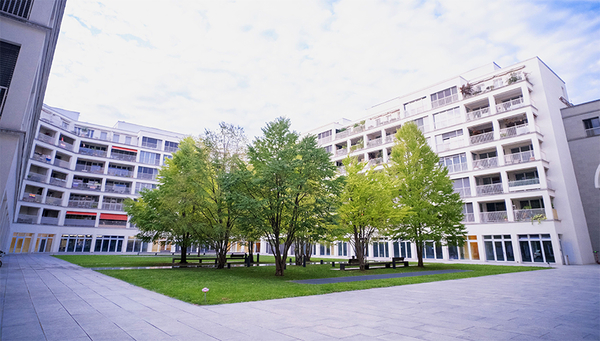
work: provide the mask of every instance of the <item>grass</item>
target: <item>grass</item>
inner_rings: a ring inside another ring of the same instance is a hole
[[[99,272],[147,289],[193,304],[216,304],[255,301],[291,297],[314,295],[346,291],[466,278],[544,269],[537,267],[462,264],[447,264],[436,263],[426,264],[425,269],[412,266],[408,268],[370,270],[365,272],[355,271],[333,271],[331,265],[307,265],[307,267],[288,266],[284,277],[274,277],[275,268],[270,266],[218,270],[213,268],[194,268],[118,270],[103,270]],[[405,272],[413,272],[445,269],[453,269],[472,270],[468,272],[401,278],[373,280],[356,282],[314,285],[293,283],[288,281],[293,280],[366,275]],[[161,257],[125,256],[98,256],[94,255],[78,256],[59,256],[57,257],[83,266],[93,267],[98,266],[140,266],[154,262],[170,261],[170,257]],[[205,303],[202,290],[205,286],[210,289]]]

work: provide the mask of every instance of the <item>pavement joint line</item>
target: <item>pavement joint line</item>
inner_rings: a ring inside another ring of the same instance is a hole
[[[289,282],[304,284],[327,284],[342,283],[364,281],[369,280],[388,279],[395,278],[416,277],[430,275],[454,273],[469,272],[473,270],[447,269],[449,270],[434,270],[428,271],[408,272],[388,274],[368,275],[355,276],[337,277],[315,279],[301,280],[293,280]]]

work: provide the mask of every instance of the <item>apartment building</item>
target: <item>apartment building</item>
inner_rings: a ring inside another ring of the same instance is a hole
[[[573,163],[578,187],[594,252],[600,252],[600,99],[590,102],[564,108],[561,111],[570,153]]]
[[[167,247],[156,244],[145,244],[135,238],[138,230],[129,223],[123,206],[125,198],[135,198],[143,188],[156,188],[159,169],[178,147],[178,142],[184,135],[158,129],[118,121],[113,128],[79,121],[79,113],[51,107],[44,105],[35,132],[35,138],[30,153],[25,156],[27,165],[23,182],[19,189],[15,217],[10,226],[10,238],[1,248],[11,253],[32,252],[121,252],[162,251]]]
[[[366,116],[355,121],[343,120],[331,123],[308,132],[318,136],[319,145],[331,153],[331,159],[343,173],[342,161],[348,154],[379,168],[389,161],[396,131],[403,123],[414,122],[425,135],[430,146],[440,156],[440,164],[447,167],[455,188],[464,201],[464,223],[468,232],[466,244],[458,246],[446,246],[430,242],[425,243],[425,258],[433,260],[462,260],[522,263],[586,264],[594,262],[589,236],[560,111],[569,104],[565,84],[553,71],[538,58],[533,58],[502,69],[493,63],[370,108]],[[368,251],[370,258],[402,256],[416,259],[416,248],[408,241],[392,241],[382,238],[373,242]],[[353,255],[348,243],[315,246],[314,254],[347,257]]]
[[[10,225],[15,219],[14,214],[18,199],[18,190],[21,186],[28,161],[24,155],[30,155],[37,121],[39,117],[66,2],[65,0],[0,0],[0,246],[7,245],[10,235]]]

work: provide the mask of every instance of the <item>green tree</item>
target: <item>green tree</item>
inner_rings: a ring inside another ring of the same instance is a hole
[[[439,163],[439,158],[431,149],[422,133],[413,122],[402,126],[396,134],[397,143],[392,147],[391,164],[388,170],[390,176],[396,179],[396,199],[399,206],[410,209],[411,214],[404,217],[401,222],[391,233],[394,238],[413,241],[416,246],[419,267],[423,267],[423,250],[425,241],[431,241],[453,245],[461,245],[464,241],[466,232],[464,226],[461,222],[463,203],[458,193],[454,193],[452,180],[448,176],[448,169]]]
[[[406,215],[406,209],[401,209],[396,206],[392,199],[393,183],[392,178],[388,177],[386,173],[368,168],[365,162],[357,162],[356,158],[347,157],[343,162],[346,172],[344,187],[338,198],[338,208],[337,213],[338,223],[345,239],[349,241],[353,248],[360,265],[361,270],[365,270],[365,252],[373,236],[387,236],[389,228],[398,223],[399,219]]]
[[[317,145],[315,136],[306,136],[302,138],[295,132],[290,131],[290,120],[283,118],[278,118],[262,129],[264,135],[255,139],[248,149],[249,165],[245,183],[246,191],[242,201],[249,215],[248,225],[245,227],[258,230],[270,245],[274,253],[276,266],[276,276],[284,276],[285,261],[290,247],[295,240],[296,234],[311,229],[315,223],[330,214],[333,196],[337,188],[336,183],[333,179],[335,169],[329,158],[329,154]],[[303,219],[310,216],[313,219]]]

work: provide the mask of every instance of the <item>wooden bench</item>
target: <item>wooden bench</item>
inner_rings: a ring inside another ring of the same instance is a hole
[[[409,266],[409,262],[404,260],[404,257],[393,257],[392,260],[396,265],[402,264],[404,268]],[[395,269],[395,266],[394,267]]]
[[[365,270],[368,270],[372,268],[372,266],[385,266],[386,269],[392,267],[395,269],[397,265],[401,264],[405,267],[408,267],[408,261],[404,261],[404,257],[393,257],[391,261],[377,261],[365,262]],[[359,268],[360,266],[358,259],[352,259],[347,262],[349,263],[340,263],[340,270],[351,270]]]
[[[188,262],[193,261],[198,261],[198,263],[203,263],[203,261],[212,261],[215,263],[217,262],[217,258],[215,257],[186,257],[186,261]],[[172,260],[172,264],[174,264],[176,260],[182,261],[180,260],[183,258],[179,257],[173,257]]]

